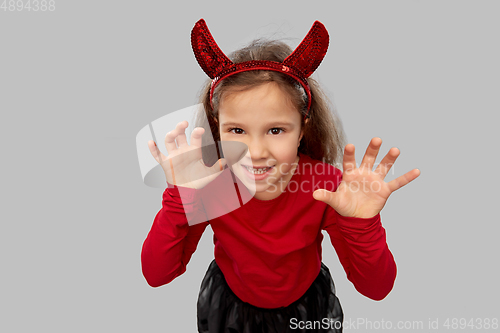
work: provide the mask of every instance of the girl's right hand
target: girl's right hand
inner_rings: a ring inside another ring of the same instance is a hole
[[[182,121],[176,125],[175,129],[168,133],[165,138],[165,145],[169,156],[163,155],[157,147],[153,140],[148,141],[148,146],[152,155],[158,163],[162,166],[168,183],[180,186],[197,189],[201,189],[213,180],[223,171],[226,164],[225,159],[220,159],[211,167],[207,167],[203,161],[201,147],[204,128],[198,127],[193,130],[191,134],[191,146],[187,142],[185,130],[189,125],[187,121]]]

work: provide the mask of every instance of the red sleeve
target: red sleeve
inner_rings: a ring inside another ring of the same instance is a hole
[[[199,241],[209,222],[203,222],[189,226],[188,222],[197,214],[197,220],[200,221],[200,214],[204,214],[204,210],[200,208],[201,203],[197,196],[198,190],[174,186],[166,189],[163,194],[162,208],[157,214],[155,218],[151,229],[142,247],[141,260],[143,274],[150,286],[157,287],[168,283],[186,271],[186,266],[197,247]],[[202,220],[207,221],[206,214]]]
[[[386,235],[385,230],[382,226],[379,214],[371,218],[354,218],[341,216],[328,205],[325,215],[325,229],[330,236],[332,244],[337,252],[340,261],[347,275],[348,280],[352,282],[358,292],[371,299],[376,300],[381,300],[387,296],[392,289],[396,276],[397,271],[395,262],[386,242]]]

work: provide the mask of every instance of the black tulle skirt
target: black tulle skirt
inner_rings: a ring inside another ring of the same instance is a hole
[[[320,272],[318,276],[303,296],[293,303],[286,307],[271,309],[258,308],[239,299],[228,286],[223,274],[214,259],[210,265],[202,282],[197,305],[198,327],[198,332],[205,333],[267,333],[342,332],[343,312],[339,301],[335,294],[335,287],[328,268],[322,262]]]

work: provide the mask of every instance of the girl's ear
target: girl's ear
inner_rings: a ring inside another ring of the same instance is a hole
[[[300,143],[304,133],[304,127],[302,127],[298,141],[298,146],[300,146]],[[309,118],[305,120],[305,124],[307,124],[309,120]]]

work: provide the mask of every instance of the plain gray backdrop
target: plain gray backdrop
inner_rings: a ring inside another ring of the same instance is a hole
[[[208,227],[185,273],[168,285],[151,289],[141,274],[140,256],[142,244],[161,205],[162,190],[145,186],[140,175],[134,136],[144,126],[161,116],[197,103],[197,95],[206,77],[194,58],[190,43],[190,31],[198,19],[204,18],[220,47],[227,54],[258,36],[284,38],[295,48],[316,19],[322,21],[331,37],[329,51],[313,77],[319,80],[336,106],[349,141],[356,146],[359,161],[371,137],[381,136],[383,155],[394,145],[402,151],[389,180],[414,168],[422,170],[419,179],[393,194],[382,212],[382,222],[399,270],[393,291],[380,303],[359,294],[347,279],[327,235],[323,243],[323,260],[330,268],[347,321],[423,322],[425,329],[409,329],[405,331],[429,331],[427,322],[438,320],[440,332],[447,318],[473,320],[499,318],[498,213],[498,127],[500,68],[498,1],[176,1],[55,1],[55,11],[0,10],[0,93],[2,162],[1,257],[1,332],[196,332],[196,304],[200,283],[213,255],[212,231]],[[344,331],[372,331],[361,325]]]

